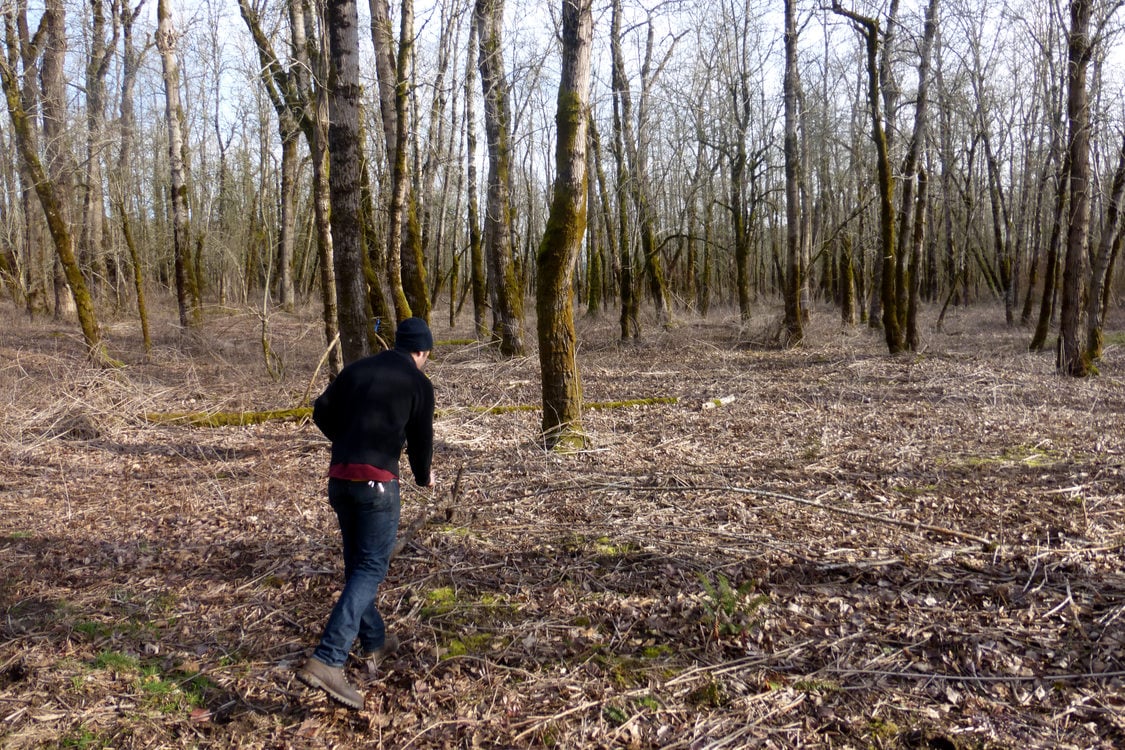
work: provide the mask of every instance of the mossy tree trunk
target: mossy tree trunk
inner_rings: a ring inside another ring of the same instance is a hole
[[[522,293],[513,253],[510,186],[511,150],[511,120],[508,85],[503,67],[502,44],[503,0],[476,0],[474,13],[479,45],[478,63],[485,107],[484,118],[489,160],[487,209],[485,217],[484,244],[488,267],[488,280],[494,318],[494,333],[498,335],[500,352],[506,356],[521,356],[524,351],[522,327]]]
[[[55,182],[48,174],[39,156],[36,134],[22,99],[19,76],[6,61],[0,61],[0,76],[18,150],[23,164],[33,183],[55,247],[58,261],[62,266],[75,308],[87,351],[91,358],[105,360],[106,357],[93,304],[75,254],[73,236],[59,189]],[[12,18],[8,16],[5,20],[6,41],[9,52],[18,49]],[[61,12],[61,7],[50,7],[46,13]],[[62,19],[57,19],[56,34],[62,27]]]
[[[574,271],[586,228],[588,186],[586,149],[593,27],[592,0],[562,0],[562,68],[557,101],[556,175],[547,226],[537,254],[537,317],[543,405],[542,434],[548,448],[567,448],[584,444],[580,429],[582,391],[576,359],[576,335],[574,323]]]

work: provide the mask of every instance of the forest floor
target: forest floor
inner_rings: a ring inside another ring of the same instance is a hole
[[[434,492],[404,482],[403,526],[429,518],[393,563],[378,602],[404,647],[376,676],[365,678],[366,708],[344,711],[293,679],[293,668],[311,651],[341,584],[337,528],[324,494],[328,443],[307,420],[211,428],[153,421],[152,414],[299,408],[324,388],[323,339],[315,311],[268,319],[277,378],[264,366],[261,319],[250,310],[209,310],[202,328],[186,333],[159,323],[146,360],[135,321],[106,324],[111,351],[126,366],[103,370],[85,364],[76,326],[24,316],[0,302],[0,747],[775,748],[1108,748],[1125,746],[1125,318],[1114,313],[1100,376],[1076,381],[1055,375],[1053,353],[1027,353],[1028,330],[1006,328],[998,309],[953,310],[939,333],[928,310],[921,353],[888,357],[879,332],[841,325],[829,309],[814,312],[806,343],[788,351],[765,345],[776,318],[765,312],[742,328],[731,315],[702,320],[684,312],[668,331],[652,328],[640,343],[620,345],[613,319],[579,321],[584,392],[589,450],[561,457],[539,447],[538,358],[505,359],[469,342],[471,321],[434,325],[438,346],[428,369],[438,396]]]

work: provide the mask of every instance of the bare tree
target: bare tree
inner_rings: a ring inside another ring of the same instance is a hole
[[[475,118],[475,96],[473,88],[475,84],[475,67],[477,63],[478,39],[476,23],[471,23],[470,27],[465,76],[465,109],[464,126],[466,133],[466,180],[467,192],[466,215],[471,289],[473,305],[474,329],[479,338],[486,339],[489,335],[489,327],[485,318],[488,307],[488,295],[480,225],[476,155],[477,140]]]
[[[133,32],[134,24],[146,0],[139,0],[134,8],[123,2],[118,9],[123,49],[122,73],[118,121],[120,142],[116,165],[116,181],[111,183],[111,199],[121,225],[122,234],[129,255],[133,281],[145,352],[151,351],[152,345],[144,288],[144,277],[140,255],[133,231],[133,224],[128,205],[128,193],[132,186],[128,183],[127,176],[130,172],[135,138],[135,123],[134,88],[141,57],[133,42]]]
[[[508,356],[522,355],[524,349],[522,327],[522,300],[521,287],[516,271],[512,244],[510,182],[511,160],[511,118],[509,106],[509,90],[503,65],[502,46],[503,0],[476,0],[474,18],[477,28],[479,47],[478,63],[485,106],[484,118],[489,160],[487,187],[487,205],[484,229],[484,243],[488,266],[488,278],[494,318],[494,333],[498,334],[501,353]]]
[[[649,91],[653,81],[671,53],[670,48],[663,60],[654,64],[654,27],[651,17],[648,22],[645,50],[640,72],[641,84],[641,101],[635,114],[622,49],[621,0],[613,0],[611,31],[612,83],[615,117],[615,151],[619,164],[619,188],[624,187],[634,207],[639,242],[650,292],[655,304],[658,323],[664,325],[670,324],[671,312],[669,305],[667,284],[656,236],[654,211],[648,189],[648,152],[643,139],[642,129]],[[625,172],[621,167],[620,150],[624,151]],[[628,246],[622,242],[622,250]],[[634,128],[634,117],[638,123]]]
[[[871,120],[871,136],[876,148],[876,155],[879,204],[880,244],[882,271],[881,291],[883,328],[889,352],[893,354],[902,351],[904,344],[897,311],[896,264],[894,213],[893,205],[894,181],[890,166],[889,148],[886,137],[880,104],[878,55],[880,32],[877,20],[843,8],[838,1],[834,0],[833,11],[849,19],[864,38],[866,49],[868,85],[868,103]]]
[[[784,136],[786,219],[786,274],[784,294],[785,304],[784,322],[787,344],[795,344],[803,339],[803,317],[801,308],[802,270],[801,266],[802,250],[802,212],[801,199],[803,175],[798,134],[800,83],[797,54],[798,40],[796,0],[785,0]]]
[[[261,80],[278,115],[280,134],[283,146],[283,183],[287,172],[294,179],[296,155],[291,126],[297,126],[304,135],[311,153],[313,205],[322,301],[322,317],[325,339],[329,346],[329,371],[337,374],[344,364],[340,349],[335,343],[338,334],[337,299],[330,217],[331,196],[328,157],[327,49],[322,34],[315,33],[323,17],[314,13],[310,0],[288,0],[289,41],[292,57],[287,69],[262,28],[259,11],[246,0],[239,0],[240,11],[258,50]],[[290,187],[283,184],[282,195],[284,201]],[[283,206],[283,226],[287,216]],[[284,164],[286,157],[293,161]]]
[[[201,310],[198,291],[191,267],[189,214],[186,178],[186,166],[184,156],[186,149],[183,132],[184,113],[181,105],[179,64],[176,53],[176,42],[179,35],[173,27],[168,0],[158,0],[157,11],[158,16],[157,47],[161,55],[165,96],[165,117],[168,130],[168,156],[171,182],[170,193],[173,222],[173,243],[176,290],[180,325],[186,328],[201,322]]]
[[[1103,337],[1102,329],[1108,292],[1110,288],[1112,262],[1122,243],[1123,235],[1123,201],[1125,197],[1125,141],[1122,142],[1107,202],[1105,216],[1098,245],[1091,258],[1090,289],[1086,303],[1087,329],[1087,357],[1092,363],[1102,357]]]
[[[587,204],[587,132],[593,27],[592,0],[562,0],[562,69],[557,100],[556,173],[549,219],[537,256],[537,319],[540,363],[542,378],[543,436],[548,448],[581,447],[585,442],[580,430],[582,392],[576,359],[577,339],[574,324],[574,271],[586,228]]]
[[[5,39],[9,58],[0,62],[0,77],[18,150],[24,167],[32,181],[48,226],[78,320],[89,356],[97,360],[107,361],[93,304],[75,253],[72,229],[67,210],[65,189],[60,186],[57,177],[49,174],[40,157],[37,135],[28,113],[18,73],[11,64],[19,55],[20,42],[15,27],[21,23],[26,25],[26,6],[22,5],[5,14]],[[65,21],[61,2],[51,0],[45,8],[41,23],[48,40],[44,47],[47,58],[57,55],[56,59],[45,60],[43,75],[59,76],[54,83],[61,83],[61,57],[65,50]],[[62,92],[52,84],[46,87],[48,96],[58,95]],[[49,108],[45,112],[60,113]]]
[[[897,304],[907,349],[915,352],[919,344],[917,321],[918,298],[920,282],[920,258],[924,236],[924,226],[927,180],[920,161],[929,126],[929,99],[930,67],[934,42],[937,35],[939,0],[928,0],[918,70],[918,89],[915,99],[914,126],[903,164],[900,182],[902,189],[899,217],[896,281],[898,298]],[[898,271],[905,266],[905,273]]]
[[[331,164],[329,179],[331,195],[331,220],[338,305],[337,314],[342,352],[345,364],[368,355],[371,351],[364,262],[361,243],[360,203],[359,102],[360,98],[359,81],[358,17],[355,0],[329,0],[326,4],[327,33],[330,64],[328,85],[329,109],[328,140]]]

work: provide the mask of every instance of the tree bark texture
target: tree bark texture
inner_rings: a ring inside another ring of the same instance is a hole
[[[796,0],[785,0],[785,27],[784,126],[785,189],[786,203],[786,276],[784,290],[784,325],[786,332],[786,344],[791,345],[801,341],[804,335],[801,307],[801,261],[802,223],[801,194],[800,187],[802,167],[799,150],[798,127],[798,106],[800,81],[797,63],[797,48],[798,36],[796,20]]]
[[[894,191],[894,180],[890,165],[888,142],[885,134],[880,104],[878,51],[879,47],[879,26],[876,20],[843,9],[838,2],[834,2],[833,8],[835,12],[849,18],[865,39],[867,55],[868,95],[871,120],[871,136],[876,149],[880,234],[882,320],[885,338],[889,352],[893,354],[903,350],[904,345],[897,307],[896,264],[896,254],[893,197]]]
[[[478,47],[477,25],[472,23],[469,30],[469,42],[465,76],[465,109],[467,192],[466,214],[470,279],[473,305],[474,329],[479,340],[487,340],[490,334],[489,326],[486,318],[488,307],[488,293],[480,224],[477,169],[477,136],[475,120],[475,67],[477,63]]]
[[[168,153],[170,176],[170,195],[172,214],[175,282],[180,325],[186,328],[201,322],[201,310],[196,302],[198,295],[195,289],[195,278],[191,268],[188,193],[184,161],[183,112],[180,94],[180,75],[176,49],[178,34],[173,27],[168,0],[158,0],[158,28],[156,42],[161,56],[165,94],[165,117],[168,130]]]
[[[37,138],[21,96],[21,85],[16,71],[6,62],[0,62],[0,77],[18,150],[25,168],[32,180],[55,247],[57,258],[63,269],[88,354],[93,359],[106,359],[92,300],[87,288],[75,253],[73,236],[64,205],[64,198],[55,182],[48,174],[39,156]],[[11,17],[5,19],[6,41],[10,52],[18,43]],[[64,28],[62,19],[58,18],[55,32]],[[47,12],[61,12],[61,7],[51,7]]]
[[[503,0],[476,0],[474,18],[477,26],[479,49],[478,63],[484,100],[484,119],[489,161],[487,185],[487,204],[483,236],[488,266],[488,278],[495,321],[494,328],[499,337],[499,349],[506,356],[518,356],[524,353],[522,326],[522,290],[516,271],[511,230],[510,170],[511,166],[511,121],[508,86],[503,66],[502,43]]]
[[[358,16],[355,0],[329,0],[326,4],[327,33],[330,62],[328,85],[328,145],[330,156],[329,182],[331,198],[331,226],[337,293],[337,316],[342,353],[345,365],[371,353],[368,334],[368,310],[360,225],[360,191],[359,108],[360,90],[359,81]]]
[[[546,230],[537,254],[537,315],[539,354],[542,379],[542,434],[548,448],[581,446],[584,442],[580,430],[582,392],[576,358],[577,338],[574,323],[574,271],[585,233],[587,214],[587,132],[593,27],[592,0],[562,0],[562,69],[557,100],[556,175]]]
[[[1087,72],[1091,50],[1089,36],[1091,0],[1070,0],[1070,30],[1068,40],[1068,95],[1067,100],[1069,174],[1069,209],[1067,221],[1067,238],[1060,307],[1060,329],[1057,347],[1056,368],[1059,373],[1079,377],[1089,374],[1090,365],[1081,336],[1080,320],[1086,279],[1086,258],[1090,217],[1089,108],[1087,85]]]

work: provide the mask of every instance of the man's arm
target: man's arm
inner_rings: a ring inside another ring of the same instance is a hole
[[[435,402],[432,384],[427,378],[423,377],[406,430],[407,440],[407,452],[411,469],[418,486],[430,487],[434,486],[431,467],[433,448],[433,425]]]

